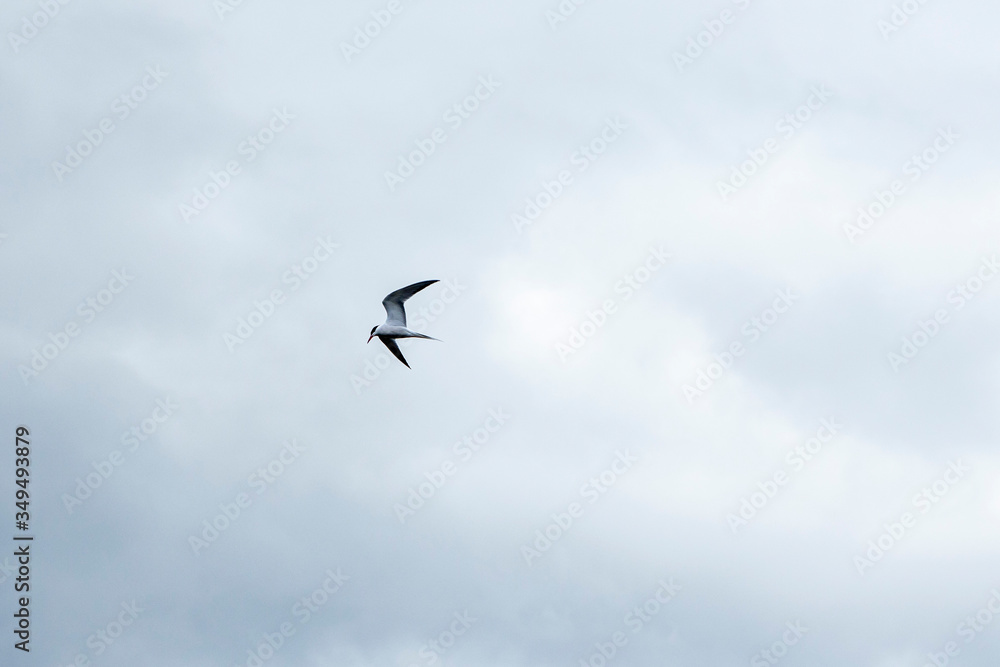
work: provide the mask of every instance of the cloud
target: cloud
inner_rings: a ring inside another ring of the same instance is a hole
[[[998,284],[987,281],[960,309],[950,295],[1000,249],[995,215],[995,93],[981,84],[997,67],[991,4],[925,4],[885,40],[878,21],[892,20],[893,3],[655,3],[373,4],[348,8],[321,3],[120,3],[62,3],[29,40],[20,31],[51,3],[17,2],[0,12],[8,46],[2,58],[0,272],[6,294],[0,320],[6,426],[32,428],[32,519],[36,533],[31,651],[38,664],[266,664],[653,664],[743,665],[768,651],[790,664],[917,665],[955,639],[955,626],[982,608],[994,590],[1000,465],[993,454]],[[363,339],[386,316],[379,302],[391,290],[426,278],[443,280],[407,303],[413,326],[443,342],[415,341],[404,350],[412,371]],[[970,470],[861,576],[855,562],[959,458]],[[894,369],[888,357],[943,307],[951,317],[906,364]],[[853,244],[843,231],[896,181],[906,189]],[[799,470],[787,457],[816,434],[821,419],[836,419],[844,428]],[[989,624],[961,649],[963,665],[987,665],[995,652]],[[944,128],[958,136],[916,179],[908,168]],[[544,554],[528,565],[521,550],[554,524]],[[656,613],[642,611],[666,580],[681,587]],[[727,518],[755,498],[760,506],[735,535]],[[626,450],[636,462],[610,485],[602,476]],[[425,501],[404,523],[395,508],[413,492]],[[776,292],[791,290],[794,305],[771,320]],[[679,71],[674,56],[701,39],[701,52]],[[493,409],[511,417],[478,444]],[[684,394],[701,373],[712,382],[695,401]],[[123,271],[133,277],[116,293],[108,282]],[[177,407],[157,421],[157,400]]]

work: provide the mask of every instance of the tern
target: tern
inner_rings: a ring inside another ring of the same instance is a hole
[[[408,368],[410,368],[402,354],[396,342],[397,338],[420,338],[434,340],[439,340],[413,331],[406,327],[406,316],[404,304],[413,295],[439,280],[428,280],[415,283],[406,287],[396,290],[385,297],[382,302],[387,314],[386,323],[373,327],[368,341],[377,336],[393,355]]]

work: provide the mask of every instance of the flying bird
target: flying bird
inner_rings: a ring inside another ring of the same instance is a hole
[[[409,365],[403,356],[396,342],[397,338],[420,338],[434,340],[439,340],[413,331],[406,327],[406,316],[404,304],[410,297],[432,284],[437,283],[437,279],[418,282],[390,293],[383,299],[382,303],[387,313],[387,318],[385,323],[372,328],[368,342],[376,335],[396,358],[410,369]]]

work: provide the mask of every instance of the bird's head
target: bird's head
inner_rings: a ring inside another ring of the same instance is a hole
[[[374,337],[376,329],[378,328],[378,326],[374,326],[371,331],[370,336],[367,342],[371,343],[370,342],[373,337]]]

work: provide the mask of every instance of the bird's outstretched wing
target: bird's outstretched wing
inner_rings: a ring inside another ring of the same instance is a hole
[[[438,280],[429,280],[427,281],[421,281],[395,291],[386,296],[382,302],[387,314],[387,324],[396,324],[400,326],[406,326],[406,315],[403,303],[418,292],[432,284],[438,282]],[[397,352],[397,356],[402,360],[401,356]]]
[[[379,338],[395,357],[399,360],[408,368],[410,368],[407,362],[403,356],[397,344],[394,339],[382,337],[380,336]]]

